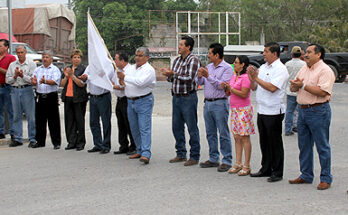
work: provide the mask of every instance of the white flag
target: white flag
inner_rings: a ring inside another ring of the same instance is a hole
[[[86,69],[86,72],[88,72],[88,80],[93,84],[106,90],[113,91],[113,86],[111,82],[109,77],[113,77],[114,69],[113,63],[108,56],[107,50],[103,40],[99,35],[95,26],[94,25],[92,19],[88,13],[88,62],[89,64]]]

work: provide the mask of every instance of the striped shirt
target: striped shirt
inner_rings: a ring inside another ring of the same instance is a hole
[[[196,90],[197,85],[195,81],[195,79],[197,75],[197,71],[200,66],[200,65],[199,61],[197,57],[191,53],[184,59],[180,56],[175,59],[173,63],[172,71],[174,72],[172,90],[174,94],[187,94],[191,92]]]

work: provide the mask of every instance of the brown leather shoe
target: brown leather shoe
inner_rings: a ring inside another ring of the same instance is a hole
[[[219,163],[211,162],[210,160],[206,160],[208,161],[202,162],[200,163],[200,167],[203,168],[218,167],[219,165]]]
[[[311,182],[306,181],[299,177],[298,178],[291,180],[287,181],[291,184],[306,184],[304,183],[310,184]]]
[[[184,164],[184,166],[190,166],[198,164],[198,161],[196,160],[191,159],[187,160]]]
[[[130,156],[129,155],[129,159],[136,159],[141,157],[141,155],[137,153],[135,154],[134,154]]]
[[[186,158],[176,157],[174,158],[170,160],[169,159],[169,163],[172,163],[183,162],[187,160]]]
[[[144,156],[140,157],[140,162],[143,162],[145,164],[149,164],[150,159]]]
[[[328,183],[324,182],[320,182],[320,183],[317,187],[318,190],[326,190],[326,189],[330,188],[331,185]]]

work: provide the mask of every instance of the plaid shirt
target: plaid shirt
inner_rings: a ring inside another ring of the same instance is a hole
[[[200,62],[196,56],[190,53],[184,60],[181,56],[180,56],[174,60],[172,71],[174,72],[172,90],[174,94],[187,94],[191,92],[196,90],[197,85],[195,81],[195,79],[197,75],[197,71],[200,66]]]

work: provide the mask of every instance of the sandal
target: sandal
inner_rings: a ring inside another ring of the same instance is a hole
[[[238,172],[238,176],[246,176],[250,174],[251,170],[249,166],[243,166],[243,168]]]
[[[228,173],[232,174],[237,173],[241,170],[243,166],[240,164],[235,164],[232,168],[228,170]]]

